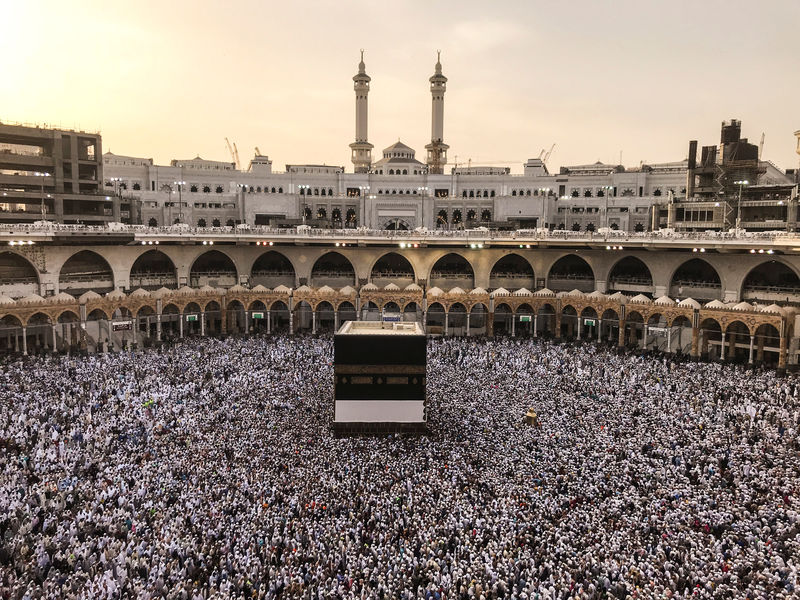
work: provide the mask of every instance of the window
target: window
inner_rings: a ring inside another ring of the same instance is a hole
[[[150,218],[148,222],[148,226],[151,227],[157,227],[158,225],[157,219],[155,218]]]
[[[220,227],[220,220],[216,218],[212,221],[212,226],[215,227]]]
[[[492,215],[491,216],[491,211],[488,209],[484,209],[481,214],[481,220],[485,222],[491,221]]]
[[[403,173],[401,174],[406,175],[408,174],[408,173],[407,169],[403,169]]]
[[[394,169],[390,169],[388,174],[393,175],[394,173]]]
[[[579,191],[575,189],[571,191],[571,197],[575,198],[579,197]]]
[[[588,198],[593,197],[593,193],[591,189],[588,189],[584,191],[584,197]]]
[[[211,191],[210,187],[208,186],[204,186],[203,189],[203,193],[210,193]]]
[[[283,188],[281,187],[278,188],[278,193],[282,193],[281,194],[283,193]]]
[[[233,227],[235,224],[233,219],[228,219],[226,223],[226,226],[229,227]]]
[[[512,191],[511,195],[514,196],[516,196],[516,190],[512,190]]]
[[[135,191],[139,191],[141,190],[141,186],[138,182],[133,184],[133,190]]]
[[[223,189],[222,186],[217,186],[215,190],[216,193],[219,194],[223,193]]]
[[[198,189],[197,185],[191,185],[190,190],[191,192],[195,192],[195,194],[198,190]]]
[[[204,218],[200,218],[197,223],[197,226],[203,228],[207,227],[206,226],[206,221]]]

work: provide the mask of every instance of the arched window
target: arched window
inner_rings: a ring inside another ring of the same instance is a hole
[[[394,169],[389,169],[389,174],[392,175],[394,174]]]
[[[637,232],[642,232],[644,231],[644,227],[642,223],[637,223],[634,228],[634,231]]]
[[[332,196],[334,195],[333,192],[332,188],[328,188],[328,196]]]
[[[511,195],[514,196],[516,196],[516,190],[512,190],[512,191]]]
[[[403,175],[407,175],[408,173],[407,169],[403,169]]]
[[[319,196],[320,195],[320,191],[319,188],[314,188],[314,192],[313,192],[315,196]]]
[[[472,190],[470,190],[469,195],[470,198],[473,198],[474,196],[474,191]]]
[[[355,209],[351,208],[347,210],[346,215],[346,222],[349,224],[355,224],[356,222],[356,213]]]
[[[585,189],[583,196],[589,198],[593,196],[593,193],[591,189],[587,189],[586,191]]]
[[[133,186],[133,190],[138,191],[142,190],[141,189],[141,185],[138,183],[134,183]]]
[[[322,188],[321,191],[320,195],[322,196],[326,196],[327,192],[326,193],[326,189]]]
[[[283,193],[283,188],[281,187],[278,188],[278,193],[282,193],[281,194]]]
[[[462,197],[466,198],[468,195],[468,193],[465,189],[462,193]]]
[[[586,225],[586,231],[593,232],[595,231],[595,227],[594,223],[591,223],[591,222]]]
[[[203,192],[205,193],[209,193],[211,192],[211,188],[208,186],[204,186],[203,188]]]
[[[484,209],[481,214],[481,220],[485,222],[491,221],[492,217],[491,211],[488,209]]]
[[[660,188],[656,188],[653,193],[653,196],[660,197],[662,194],[662,192]]]
[[[340,222],[341,220],[341,210],[338,208],[334,208],[332,211],[332,220],[335,222]]]
[[[212,226],[216,228],[221,226],[220,220],[216,218],[212,220]]]
[[[226,223],[226,226],[229,227],[234,227],[235,223],[233,219],[228,219]]]
[[[151,227],[157,227],[158,225],[157,219],[155,218],[150,218],[148,222],[148,226]]]
[[[198,188],[197,185],[192,185],[191,184],[190,191],[195,193],[198,192]]]
[[[599,197],[604,197],[605,195],[604,190],[600,189],[597,192],[596,196]]]
[[[206,226],[206,221],[204,218],[200,218],[197,223],[197,226],[203,228],[207,227]]]
[[[317,211],[317,215],[316,218],[319,219],[325,219],[327,216],[327,212],[325,208],[323,207],[319,207]]]
[[[249,193],[253,193],[254,192],[254,188],[255,187],[251,186],[249,188]]]
[[[256,193],[261,193],[262,189],[261,190],[261,186],[257,186],[256,191],[258,192]]]
[[[223,187],[221,186],[217,186],[215,190],[216,193],[219,194],[223,193]]]
[[[526,192],[526,196],[531,196],[531,191],[529,188]]]
[[[495,190],[491,190],[490,193],[490,197],[494,198],[495,196]]]
[[[438,212],[437,219],[437,225],[440,226],[447,224],[448,220],[448,218],[447,211],[443,209]]]
[[[272,187],[271,189],[271,193],[275,193],[276,191],[275,187]]]
[[[486,190],[484,190],[483,193],[483,197],[487,197],[489,196],[489,192]]]
[[[571,197],[575,198],[579,197],[579,192],[577,189],[573,189],[571,193]]]

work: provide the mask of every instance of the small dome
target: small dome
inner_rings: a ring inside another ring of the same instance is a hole
[[[345,295],[352,295],[356,294],[356,290],[352,287],[350,286],[346,286],[342,288],[341,288],[339,292],[340,294]]]
[[[157,290],[151,293],[151,297],[157,298],[161,298],[172,293],[172,290],[169,289],[165,287],[162,287]]]
[[[483,295],[487,294],[487,292],[484,288],[478,287],[476,288],[475,288],[469,292],[472,295]]]
[[[313,292],[312,288],[307,285],[302,285],[299,287],[294,291],[304,293]]]
[[[646,296],[642,294],[638,294],[629,300],[630,303],[643,304],[651,304],[652,300]]]
[[[556,296],[554,292],[548,288],[545,287],[533,293],[533,296],[540,297],[551,297]]]
[[[246,292],[248,291],[245,287],[240,284],[236,284],[232,286],[226,291],[235,293]],[[201,288],[201,291],[205,289],[205,288],[209,286],[203,286],[203,288]]]
[[[448,293],[456,295],[457,294],[465,294],[466,292],[462,288],[458,287],[454,287],[450,289]]]
[[[361,287],[361,291],[376,291],[379,289],[378,286],[373,283],[370,282]]]
[[[151,296],[150,292],[147,291],[141,288],[137,288],[137,289],[133,291],[130,295],[132,297],[149,297]]]
[[[217,293],[217,289],[207,284],[198,289],[199,292],[208,294],[209,293]],[[238,287],[242,289],[239,291],[247,291],[242,286],[238,286]],[[237,286],[234,286],[230,289],[236,288]]]
[[[65,292],[61,292],[54,296],[53,300],[57,302],[75,302],[75,297]]]
[[[577,289],[574,289],[567,293],[568,296],[577,297],[581,297],[586,295],[585,293]]]
[[[187,286],[183,286],[178,289],[176,293],[179,295],[189,295],[195,293],[195,292],[191,287]]]
[[[287,294],[291,293],[291,289],[282,284],[275,287],[273,291],[277,293],[286,294]]]
[[[658,305],[675,305],[676,303],[674,300],[665,295],[656,299],[654,303]]]
[[[2,294],[0,294],[0,305],[12,305],[16,303],[13,299],[6,295]]]
[[[690,308],[695,309],[700,309],[701,307],[700,303],[695,300],[691,298],[687,298],[678,303],[678,306]]]
[[[419,285],[415,283],[411,283],[403,289],[406,291],[421,291],[422,289]]]
[[[106,298],[109,299],[123,299],[126,297],[124,293],[121,290],[117,289],[106,294]]]
[[[44,302],[44,298],[36,294],[32,294],[19,300],[20,303],[39,303]]]
[[[723,303],[719,300],[714,300],[704,305],[704,308],[711,309],[725,309],[726,307],[724,303]]]
[[[428,290],[427,294],[430,296],[438,296],[443,294],[444,293],[440,288],[436,287],[433,287]]]
[[[781,307],[776,304],[772,304],[761,309],[761,312],[766,313],[774,313],[778,314],[783,315],[785,314],[785,310]]]
[[[385,291],[398,291],[400,290],[399,286],[393,283],[388,283],[384,288]]]
[[[512,296],[532,296],[532,292],[529,290],[523,287],[513,292]]]
[[[319,288],[318,288],[317,292],[320,293],[329,294],[336,293],[336,291],[331,287],[326,285]]]
[[[587,297],[591,298],[602,299],[606,297],[607,296],[598,290],[595,290],[588,294],[587,293]]]
[[[257,285],[251,289],[252,292],[259,293],[269,292],[270,290],[261,284]]]
[[[501,287],[494,290],[494,291],[490,293],[490,297],[495,298],[493,297],[502,296],[509,296],[510,294],[508,290],[504,288]]]
[[[81,295],[79,298],[79,303],[85,303],[90,300],[97,300],[103,298],[98,293],[92,290],[89,290]]]
[[[619,302],[621,304],[626,304],[628,300],[628,297],[620,292],[615,292],[609,296],[609,299]]]
[[[752,312],[755,308],[750,304],[744,301],[743,301],[736,304],[731,308],[734,310],[739,311],[743,311]]]

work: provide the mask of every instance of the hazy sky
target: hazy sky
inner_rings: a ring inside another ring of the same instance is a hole
[[[552,170],[560,165],[620,160],[627,165],[685,159],[689,139],[698,139],[701,146],[717,143],[722,119],[741,118],[744,135],[757,144],[765,132],[764,156],[784,168],[798,166],[793,132],[800,128],[800,50],[797,31],[800,15],[799,0],[605,1],[414,1],[391,3],[357,1],[79,1],[0,0],[2,75],[0,79],[0,120],[45,123],[102,131],[105,150],[168,162],[172,158],[230,159],[223,138],[236,142],[245,167],[256,146],[273,159],[276,171],[288,163],[329,163],[351,167],[348,145],[354,139],[354,76],[362,47],[372,84],[369,100],[369,139],[379,151],[401,137],[424,162],[424,146],[430,139],[430,78],[438,49],[442,50],[443,73],[449,78],[445,102],[445,136],[451,162],[506,163],[519,172],[524,160],[557,143],[549,164]]]

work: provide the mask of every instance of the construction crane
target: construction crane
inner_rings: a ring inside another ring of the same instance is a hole
[[[238,150],[235,143],[232,145],[227,137],[225,137],[225,141],[234,164],[235,167],[238,171],[240,168],[240,163],[239,159]]]
[[[256,145],[255,150],[255,155],[258,156],[262,156],[262,155],[258,147]]]
[[[553,143],[551,147],[546,153],[543,158],[540,156],[542,163],[546,165],[546,164],[550,157],[553,151],[556,146],[556,143]]]

